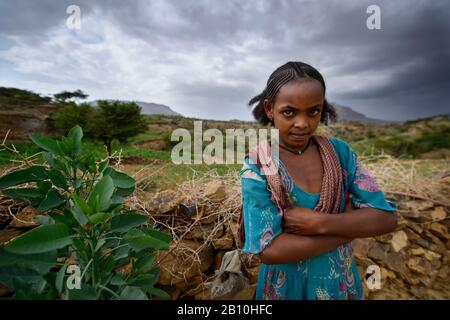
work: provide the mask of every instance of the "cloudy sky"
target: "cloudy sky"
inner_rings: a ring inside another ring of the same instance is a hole
[[[450,110],[450,0],[404,0],[389,1],[343,0],[336,1],[216,0],[81,1],[75,0],[31,1],[0,0],[0,86],[24,88],[43,94],[51,94],[66,90],[81,89],[90,95],[89,99],[122,99],[161,103],[186,116],[215,119],[251,119],[250,109],[246,106],[249,99],[263,90],[271,71],[288,61],[302,61],[317,67],[325,77],[328,99],[374,118],[396,120],[403,120],[446,113]],[[368,5],[377,4],[381,10],[381,30],[369,30],[366,25]],[[81,11],[81,29],[67,28],[67,6],[77,4]]]

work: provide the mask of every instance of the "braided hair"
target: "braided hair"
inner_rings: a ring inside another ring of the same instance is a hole
[[[324,80],[320,72],[310,65],[300,62],[288,62],[277,69],[271,74],[267,82],[266,88],[262,92],[262,93],[254,97],[249,101],[248,105],[251,106],[258,103],[252,112],[255,119],[262,124],[266,125],[270,123],[274,125],[274,121],[269,119],[264,109],[264,100],[267,99],[272,103],[273,103],[277,94],[281,87],[289,82],[307,78],[311,78],[320,82],[324,90],[325,95],[326,88]],[[326,125],[331,121],[334,121],[338,118],[334,107],[325,100],[324,101],[320,122]]]

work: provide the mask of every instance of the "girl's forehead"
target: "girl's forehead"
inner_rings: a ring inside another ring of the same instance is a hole
[[[275,104],[280,106],[289,105],[293,107],[303,108],[308,107],[314,106],[318,104],[323,104],[324,98],[324,89],[320,82],[314,79],[302,79],[299,81],[292,81],[281,87],[277,95],[275,100]]]

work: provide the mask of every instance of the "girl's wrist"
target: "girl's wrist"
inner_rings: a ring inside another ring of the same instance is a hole
[[[333,221],[335,221],[334,216],[336,215],[332,214],[324,213],[320,213],[318,216],[318,225],[317,230],[319,235],[327,235],[332,234],[332,229]]]

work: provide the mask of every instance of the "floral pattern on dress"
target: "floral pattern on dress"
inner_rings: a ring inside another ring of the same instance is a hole
[[[382,190],[381,189],[375,178],[370,175],[370,174],[363,164],[358,159],[357,162],[357,167],[355,175],[354,183],[359,187],[359,189],[370,192],[379,192]]]
[[[325,289],[317,287],[315,291],[317,299],[320,300],[333,300],[330,294]]]
[[[351,300],[358,299],[358,293],[355,287],[355,276],[352,269],[353,263],[353,249],[351,244],[345,244],[338,247],[338,252],[339,262],[338,264],[340,277],[341,279],[339,285],[340,296],[344,299]]]
[[[261,252],[263,250],[269,245],[273,238],[273,230],[270,228],[266,228],[264,231],[260,241],[260,248]]]
[[[275,273],[273,269],[270,269],[267,273],[265,283],[263,290],[263,297],[261,297],[265,300],[283,300],[284,298],[283,294],[280,291],[281,287],[282,288],[286,281],[287,276],[285,272],[282,271],[278,272],[278,275],[276,279],[273,279]]]

